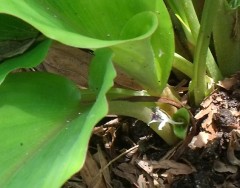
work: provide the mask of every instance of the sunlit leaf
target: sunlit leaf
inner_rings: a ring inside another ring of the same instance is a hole
[[[59,41],[70,46],[94,49],[104,47],[111,47],[115,53],[114,62],[126,73],[133,79],[137,81],[143,88],[148,90],[151,94],[159,96],[166,83],[170,72],[173,55],[173,34],[170,20],[163,2],[159,0],[124,0],[120,1],[102,0],[95,0],[91,1],[87,0],[74,0],[70,1],[60,0],[25,0],[21,1],[15,0],[2,0],[0,6],[0,12],[10,14],[18,17],[32,25],[48,37]],[[158,27],[158,31],[152,41],[151,37]],[[159,51],[164,54],[159,59]],[[161,13],[158,16],[156,11]],[[151,42],[154,47],[154,50],[151,46]],[[159,36],[159,40],[155,39]]]
[[[182,139],[184,139],[186,137],[188,128],[189,126],[190,118],[188,110],[184,108],[180,108],[173,116],[172,119],[177,122],[182,122],[182,124],[177,124],[173,125],[173,130],[176,136]]]
[[[174,35],[172,23],[168,12],[163,1],[157,1],[156,4],[156,12],[158,17],[159,23],[158,27],[156,31],[153,35],[151,39],[151,43],[153,47],[155,60],[155,65],[157,69],[158,77],[160,83],[161,81],[161,90],[163,90],[168,80],[172,66],[172,64],[174,56],[175,49],[174,40]]]
[[[0,129],[0,187],[39,187],[44,188],[55,187],[59,187],[69,178],[80,169],[83,165],[88,147],[88,143],[94,126],[99,120],[107,114],[108,110],[105,94],[113,84],[113,80],[115,73],[111,60],[112,53],[108,49],[104,49],[97,52],[90,69],[93,89],[99,86],[95,91],[97,95],[95,103],[84,110],[80,105],[81,96],[79,91],[73,83],[64,78],[58,76],[45,73],[20,73],[9,75],[0,87],[0,122],[1,120]],[[97,72],[102,77],[94,77],[95,72],[100,64],[103,68]],[[97,60],[100,54],[102,62]]]
[[[114,45],[126,42],[126,40],[133,40],[146,38],[152,34],[154,30],[154,25],[149,25],[149,29],[144,33],[140,31],[135,31],[141,35],[135,33],[131,37],[127,36],[121,37],[121,31],[129,20],[135,15],[144,11],[149,11],[153,10],[155,0],[151,0],[147,1],[143,0],[134,1],[124,0],[120,1],[102,0],[94,0],[90,1],[86,0],[74,0],[70,1],[60,0],[1,0],[0,9],[0,13],[5,13],[16,16],[20,18],[33,26],[50,38],[55,39],[65,44],[78,47],[87,48],[96,48]],[[142,20],[137,20],[140,25]],[[135,6],[137,2],[139,6]]]
[[[74,144],[76,136],[72,135],[68,129],[73,114],[77,114],[78,110],[78,103],[80,99],[80,94],[74,84],[64,78],[44,73],[16,73],[18,74],[9,75],[0,87],[0,141],[0,178],[0,187],[46,187],[46,182],[52,181],[53,185],[57,184],[52,173],[59,169],[60,174],[58,173],[57,179],[65,178],[73,168],[71,164],[63,163],[58,160],[67,160],[72,157],[69,154]]]

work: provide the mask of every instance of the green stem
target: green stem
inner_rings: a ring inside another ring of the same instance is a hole
[[[192,83],[193,92],[190,91],[193,95],[195,105],[199,105],[204,98],[205,96],[206,87],[205,78],[204,80],[206,73],[206,67],[208,48],[209,45],[212,28],[216,15],[219,5],[219,1],[206,0],[204,6],[202,17],[200,30],[197,41],[194,58],[194,73]]]
[[[137,96],[149,96],[147,92],[144,90],[140,91],[136,91],[127,89],[119,88],[112,88],[108,91],[107,96],[108,100],[124,99],[127,98]],[[80,89],[81,95],[81,101],[85,103],[90,102],[94,102],[96,100],[97,94],[93,90],[89,89]]]
[[[214,81],[216,82],[220,80],[222,80],[223,77],[221,72],[217,64],[216,63],[214,58],[210,50],[211,49],[208,49],[207,54],[206,64],[207,68],[207,72],[210,77],[213,78]]]
[[[144,122],[148,124],[152,121],[153,115],[153,111],[152,109],[156,108],[156,101],[152,102],[133,102],[125,101],[125,99],[133,97],[144,97],[149,96],[146,91],[136,91],[118,88],[113,88],[107,93],[107,97],[109,101],[109,114],[121,115],[126,116],[133,117]],[[165,141],[170,145],[174,145],[178,140],[178,139],[174,133],[172,128],[171,125],[167,124],[164,126],[162,130],[158,130],[159,124],[160,123],[151,123],[150,127]],[[89,104],[93,103],[96,99],[96,94],[93,90],[87,89],[81,89],[82,98],[81,100],[81,104],[82,108],[85,107],[86,109],[89,108]],[[163,93],[168,93],[171,91],[169,91],[165,89]]]
[[[173,67],[186,75],[190,78],[194,77],[193,76],[193,64],[178,54],[176,53],[175,52],[174,57]]]
[[[200,26],[197,15],[194,8],[192,1],[193,0],[185,0],[180,2],[183,4],[184,11],[186,14],[186,16],[190,30],[191,30],[192,36],[194,40],[194,44],[196,45],[198,38],[198,37]],[[218,81],[223,78],[222,77],[221,73],[218,67],[210,50],[208,48],[207,54],[207,58],[206,63],[207,67],[207,71],[210,77],[212,77],[214,81]],[[216,8],[215,6],[215,10],[217,10]],[[210,23],[213,24],[213,23],[214,22]],[[212,11],[211,9],[210,11]]]
[[[171,8],[173,10],[180,21],[184,30],[186,36],[189,42],[193,44],[195,46],[197,42],[199,31],[200,25],[193,5],[192,0],[185,0],[177,1],[167,0],[167,2]],[[218,81],[222,79],[222,75],[216,63],[210,50],[208,50],[207,53],[207,62],[206,60],[208,74],[214,81]],[[211,9],[210,12],[212,11]]]
[[[109,103],[109,114],[111,114],[127,116],[133,117],[146,123],[148,123],[152,120],[152,116],[153,112],[151,108],[152,106],[152,108],[156,105],[153,103],[149,103],[147,108],[146,103],[145,104],[138,102],[119,101],[112,101],[110,102]]]
[[[195,45],[197,38],[200,26],[195,10],[193,5],[192,0],[182,0],[180,1],[166,0],[167,3],[171,8],[181,23],[186,36],[189,42],[190,42],[194,45]]]
[[[156,107],[156,103],[147,103],[122,101],[112,101],[110,102],[109,103],[109,114],[113,114],[122,115],[126,116],[133,117],[146,123],[147,125],[151,120],[152,122],[153,112],[152,108]],[[174,133],[172,128],[170,124],[166,123],[162,130],[158,130],[159,123],[152,123],[150,127],[167,143],[170,145],[174,145],[179,140]]]
[[[185,14],[189,28],[190,28],[192,37],[194,41],[193,45],[194,44],[195,44],[197,40],[198,35],[200,26],[197,15],[196,14],[192,1],[193,0],[180,0],[182,1],[178,1],[182,4],[183,8],[183,10]]]

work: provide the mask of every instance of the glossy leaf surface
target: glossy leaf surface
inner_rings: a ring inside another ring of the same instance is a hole
[[[182,139],[184,139],[186,137],[189,124],[190,120],[190,118],[188,110],[184,108],[180,108],[175,114],[174,113],[172,119],[177,122],[182,122],[182,124],[177,124],[173,125],[173,130],[176,136]]]
[[[0,128],[0,178],[0,187],[59,187],[69,178],[81,168],[84,162],[89,140],[93,127],[100,119],[108,113],[107,102],[105,95],[113,83],[115,72],[111,63],[112,52],[106,49],[101,49],[101,51],[97,52],[90,69],[91,81],[91,88],[95,88],[95,92],[97,96],[95,103],[89,104],[87,108],[80,107],[81,95],[76,86],[71,82],[64,78],[58,76],[45,73],[20,73],[9,75],[0,87],[0,119],[1,123]],[[98,71],[98,77],[92,76]],[[102,69],[96,69],[101,64]]]
[[[172,61],[174,45],[173,40],[173,35],[170,18],[166,16],[167,12],[163,2],[159,0],[130,0],[115,1],[107,0],[95,0],[91,1],[85,0],[80,1],[78,0],[67,1],[63,0],[25,0],[21,1],[15,0],[2,0],[0,6],[0,12],[10,14],[18,17],[32,25],[48,37],[54,39],[71,46],[94,49],[105,47],[111,47],[115,53],[114,62],[132,78],[138,82],[143,88],[148,90],[152,95],[160,95],[162,90],[165,85],[170,72]],[[158,27],[161,29],[161,33],[158,31],[155,38],[159,36],[160,40],[155,39],[151,41],[151,37]],[[159,52],[164,53],[163,57],[159,58]],[[166,41],[169,42],[166,46]],[[156,12],[160,13],[158,16]]]

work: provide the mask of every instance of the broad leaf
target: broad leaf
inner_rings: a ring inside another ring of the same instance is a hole
[[[0,187],[45,187],[46,182],[52,181],[54,186],[53,172],[60,168],[59,172],[69,176],[69,170],[72,171],[72,165],[61,162],[70,158],[69,153],[73,148],[68,145],[75,142],[74,137],[68,130],[69,122],[72,118],[73,113],[77,115],[78,103],[80,99],[80,95],[76,87],[70,82],[64,78],[44,73],[16,73],[18,74],[9,75],[0,87],[0,119],[1,123],[0,128],[0,181]],[[64,175],[60,175],[57,179],[62,179]],[[67,144],[70,148],[66,148]]]
[[[143,88],[148,90],[152,95],[160,95],[162,90],[166,83],[170,71],[173,54],[173,35],[170,18],[167,14],[166,8],[161,0],[123,0],[119,1],[105,0],[71,0],[73,1],[57,0],[2,0],[0,6],[0,12],[10,14],[18,17],[29,23],[50,38],[57,40],[65,44],[77,47],[95,49],[105,47],[111,47],[115,53],[114,62],[132,78],[136,80]],[[160,36],[160,40],[154,41],[154,50],[151,46],[151,37],[158,27],[158,24],[161,24],[161,32],[157,31],[155,39],[159,35],[165,34],[164,38]],[[156,58],[159,54],[160,49],[164,54],[162,58]],[[171,42],[166,45],[166,41]],[[158,16],[156,10],[160,13]],[[161,39],[164,39],[163,44]]]
[[[129,20],[135,15],[144,11],[149,11],[154,10],[155,0],[151,0],[147,1],[143,0],[134,1],[124,0],[120,1],[102,0],[94,0],[90,1],[86,0],[71,0],[73,1],[57,0],[1,0],[0,9],[0,13],[10,14],[20,18],[33,26],[50,38],[55,39],[65,44],[78,47],[87,48],[99,48],[123,43],[127,41],[143,39],[151,35],[157,26],[153,25],[149,25],[153,23],[147,24],[148,30],[144,33],[140,31],[136,31],[129,36],[125,35],[121,37],[121,31]],[[139,26],[143,22],[138,19]],[[139,6],[135,6],[137,2]],[[134,26],[132,30],[134,32]],[[144,32],[146,27],[145,25],[144,30]]]
[[[15,17],[5,14],[0,14],[0,41],[13,40],[24,40],[33,38],[37,36],[39,32],[34,28],[30,25],[23,21]]]
[[[174,40],[174,35],[172,23],[170,17],[163,1],[157,1],[156,4],[156,12],[160,23],[156,31],[153,35],[151,41],[153,48],[155,60],[156,67],[158,75],[159,82],[161,82],[161,90],[163,90],[168,80],[172,66],[172,64],[174,56],[175,49]]]
[[[111,59],[112,53],[106,49],[102,49],[96,56],[91,66],[91,75],[95,73],[97,67],[100,65],[104,68],[97,75],[101,75],[101,79],[92,76],[92,88],[98,88],[96,91],[97,97],[96,102],[83,111],[83,109],[80,105],[81,96],[79,91],[73,83],[64,78],[58,76],[45,73],[20,73],[9,75],[0,87],[0,119],[1,123],[0,128],[0,187],[31,187],[52,188],[60,186],[83,166],[92,129],[97,122],[108,113],[107,102],[105,94],[113,84],[113,79],[115,72],[111,63]],[[102,62],[97,60],[100,54]]]
[[[29,48],[30,46],[34,41],[39,32],[34,28],[30,25],[23,21],[15,17],[5,14],[0,14],[0,61],[1,61],[6,58],[12,57],[16,55],[21,54]]]
[[[173,125],[173,130],[175,135],[181,139],[184,139],[186,137],[190,121],[190,116],[188,110],[184,108],[180,108],[175,114],[174,113],[172,119],[177,122],[182,122],[182,124],[177,124]]]

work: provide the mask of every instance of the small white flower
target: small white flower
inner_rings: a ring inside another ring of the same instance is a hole
[[[149,127],[151,123],[159,122],[157,123],[159,123],[158,130],[162,130],[164,126],[168,123],[173,124],[171,125],[180,124],[184,123],[182,122],[178,122],[174,121],[171,119],[170,119],[168,115],[161,110],[160,111],[159,107],[156,107],[155,112],[153,114],[152,119],[148,124]]]

